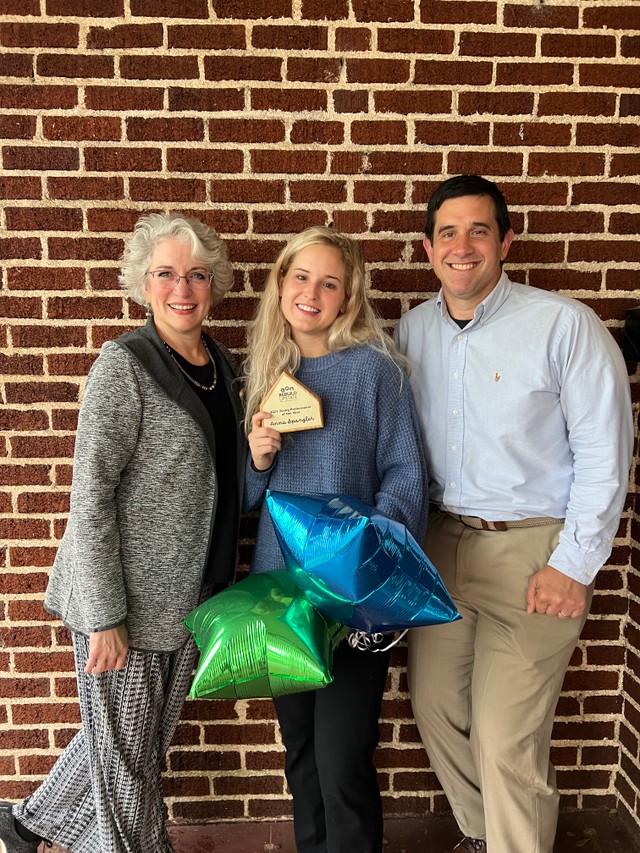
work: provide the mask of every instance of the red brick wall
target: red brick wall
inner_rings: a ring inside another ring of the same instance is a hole
[[[473,170],[498,180],[511,204],[518,236],[507,265],[514,278],[582,298],[596,309],[619,340],[625,309],[635,305],[639,244],[640,6],[628,0],[542,2],[474,0],[152,0],[0,0],[0,256],[2,267],[0,350],[3,394],[0,485],[0,797],[19,798],[32,790],[79,724],[68,635],[41,607],[46,578],[67,512],[75,420],[84,377],[101,344],[141,320],[141,310],[123,300],[115,282],[122,241],[141,211],[173,209],[192,212],[216,226],[228,242],[237,273],[236,287],[220,308],[213,332],[242,353],[245,321],[253,314],[267,267],[288,235],[314,223],[331,223],[361,239],[376,305],[389,324],[437,288],[419,243],[425,202],[434,185],[447,175]],[[591,617],[569,672],[558,712],[554,754],[566,803],[580,807],[621,807],[632,823],[640,823],[640,518],[630,498],[610,565],[601,574]],[[269,702],[189,702],[168,760],[167,795],[172,819],[237,819],[287,815],[289,806],[280,769],[282,756]],[[385,700],[379,763],[388,813],[410,813],[446,808],[412,724],[400,649]],[[248,559],[253,523],[247,520],[242,547],[243,563]]]

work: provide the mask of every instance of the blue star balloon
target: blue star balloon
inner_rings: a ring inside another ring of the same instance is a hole
[[[324,687],[332,681],[331,671],[334,647],[348,633],[342,626],[318,612],[306,598],[285,570],[252,575],[205,601],[187,615],[183,621],[193,635],[201,654],[189,695],[193,698],[219,698],[223,699],[268,698]]]
[[[423,552],[405,526],[372,507],[346,495],[301,495],[267,490],[267,503],[288,571],[309,599],[320,611],[350,627],[369,632],[387,632],[454,621],[460,617],[436,569]]]

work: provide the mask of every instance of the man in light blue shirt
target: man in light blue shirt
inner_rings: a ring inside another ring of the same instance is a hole
[[[496,185],[478,176],[463,174],[438,186],[428,204],[425,249],[442,286],[438,296],[403,315],[396,330],[396,341],[412,365],[411,381],[418,408],[429,470],[432,511],[424,547],[444,579],[464,619],[449,625],[413,630],[409,642],[409,680],[415,717],[424,743],[464,837],[457,849],[495,853],[553,853],[559,798],[549,754],[555,708],[569,660],[587,616],[596,574],[609,557],[626,495],[633,440],[629,385],[622,355],[608,330],[587,305],[543,290],[511,282],[501,268],[514,237],[504,197]]]

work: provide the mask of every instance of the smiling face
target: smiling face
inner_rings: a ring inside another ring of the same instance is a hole
[[[312,357],[327,354],[327,337],[329,329],[346,305],[345,268],[341,253],[337,248],[319,243],[306,246],[295,255],[287,272],[280,280],[280,303],[282,312],[291,327],[292,336],[303,357]]]
[[[472,319],[476,308],[494,288],[501,275],[501,261],[505,259],[514,236],[510,229],[501,240],[493,200],[487,196],[470,195],[449,199],[443,202],[436,215],[433,242],[425,238],[424,245],[435,273],[440,281],[450,314],[457,319]]]
[[[151,307],[157,332],[169,345],[179,349],[178,341],[199,338],[202,325],[211,307],[212,292],[210,287],[195,287],[183,278],[190,273],[200,272],[207,276],[208,270],[193,256],[191,244],[179,241],[172,237],[160,242],[155,248],[149,266],[149,271],[161,273],[153,276],[148,273],[145,296]],[[171,275],[166,281],[162,277],[162,273],[176,273],[183,277],[177,284]]]

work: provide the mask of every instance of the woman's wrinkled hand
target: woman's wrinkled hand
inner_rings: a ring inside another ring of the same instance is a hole
[[[89,635],[89,656],[84,672],[88,674],[96,675],[111,670],[120,670],[124,668],[128,651],[128,633],[125,625],[120,625],[114,628],[103,631],[93,632]]]
[[[281,434],[276,430],[264,425],[264,421],[272,416],[269,412],[259,411],[252,418],[252,429],[248,436],[248,440],[254,469],[264,471],[270,468],[277,453],[281,448]]]

